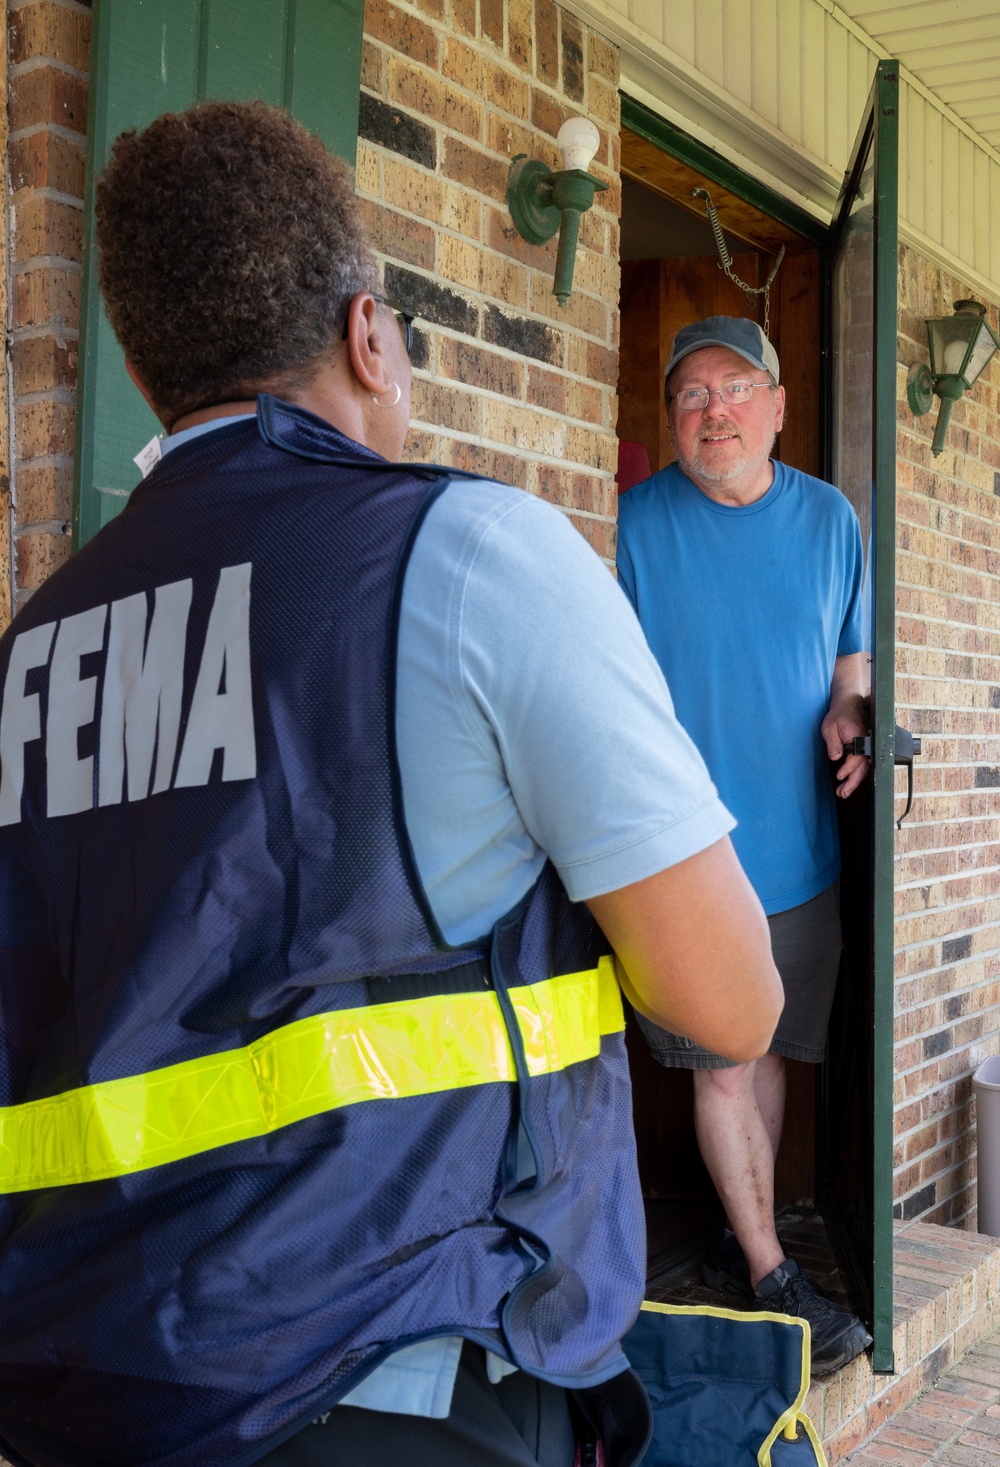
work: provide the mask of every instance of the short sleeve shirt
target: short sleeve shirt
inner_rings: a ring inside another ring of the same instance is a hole
[[[529,890],[549,856],[573,900],[587,899],[644,878],[705,849],[733,827],[696,749],[675,717],[668,688],[628,603],[613,578],[563,514],[530,495],[491,481],[455,481],[433,506],[418,536],[404,583],[399,638],[397,731],[406,822],[428,898],[448,941],[458,944],[480,937]]]
[[[840,869],[832,775],[819,727],[827,711],[836,658],[862,650],[862,546],[857,518],[850,503],[831,485],[775,462],[773,484],[763,497],[747,506],[723,505],[703,494],[675,463],[630,491],[620,500],[618,574],[670,687],[678,717],[699,748],[723,800],[738,820],[733,844],[766,912],[775,913],[803,903],[832,884]]]

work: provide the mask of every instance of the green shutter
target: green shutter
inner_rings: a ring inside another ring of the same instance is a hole
[[[95,0],[91,71],[74,508],[74,545],[80,546],[121,509],[140,477],[132,458],[160,428],[128,378],[121,353],[101,305],[96,279],[94,240],[94,184],[116,135],[129,128],[142,128],[159,115],[209,98],[260,99],[285,106],[339,155],[355,163],[364,0]]]

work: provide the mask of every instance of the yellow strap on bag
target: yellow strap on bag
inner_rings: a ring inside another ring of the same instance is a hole
[[[482,1084],[515,1082],[516,1068],[497,994],[485,990],[332,1012],[295,1021],[242,1048],[178,1063],[149,1073],[84,1086],[46,1099],[0,1109],[0,1194],[73,1184],[129,1174],[280,1129],[304,1118],[361,1102],[417,1096]],[[549,1074],[598,1055],[602,1036],[625,1028],[612,958],[604,957],[596,968],[509,990],[531,1075]]]
[[[827,1467],[827,1459],[821,1442],[813,1424],[805,1409],[806,1398],[811,1384],[810,1363],[810,1328],[807,1320],[762,1310],[749,1312],[714,1306],[668,1305],[646,1300],[641,1307],[646,1312],[681,1318],[696,1316],[713,1317],[750,1328],[762,1321],[772,1321],[800,1332],[802,1338],[800,1371],[794,1398],[773,1423],[757,1451],[757,1467],[775,1467],[778,1456],[773,1450],[779,1437],[796,1442],[802,1435],[809,1440],[817,1467]]]

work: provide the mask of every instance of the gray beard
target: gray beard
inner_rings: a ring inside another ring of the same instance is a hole
[[[714,470],[705,466],[702,460],[685,457],[679,452],[675,440],[674,447],[678,464],[690,480],[698,487],[715,488],[723,488],[752,474],[766,463],[770,456],[776,434],[772,438],[765,453],[758,460],[751,458],[744,447],[739,459],[725,468]]]

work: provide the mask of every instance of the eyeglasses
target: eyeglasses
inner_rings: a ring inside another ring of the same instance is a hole
[[[416,317],[415,313],[401,306],[378,294],[373,293],[373,299],[394,312],[404,338],[405,348],[408,358],[411,354],[413,339],[413,324]]]
[[[378,303],[393,311],[396,316],[404,341],[406,353],[410,358],[413,342],[413,324],[416,317],[416,313],[391,301],[387,298],[371,291],[372,298]],[[346,341],[348,334],[348,317],[344,324],[342,338]]]
[[[727,383],[719,390],[710,390],[705,387],[687,388],[676,394],[668,395],[668,399],[676,402],[681,411],[702,411],[708,407],[711,397],[717,395],[724,404],[731,405],[743,405],[749,403],[756,389],[772,389],[773,383],[738,380]]]

